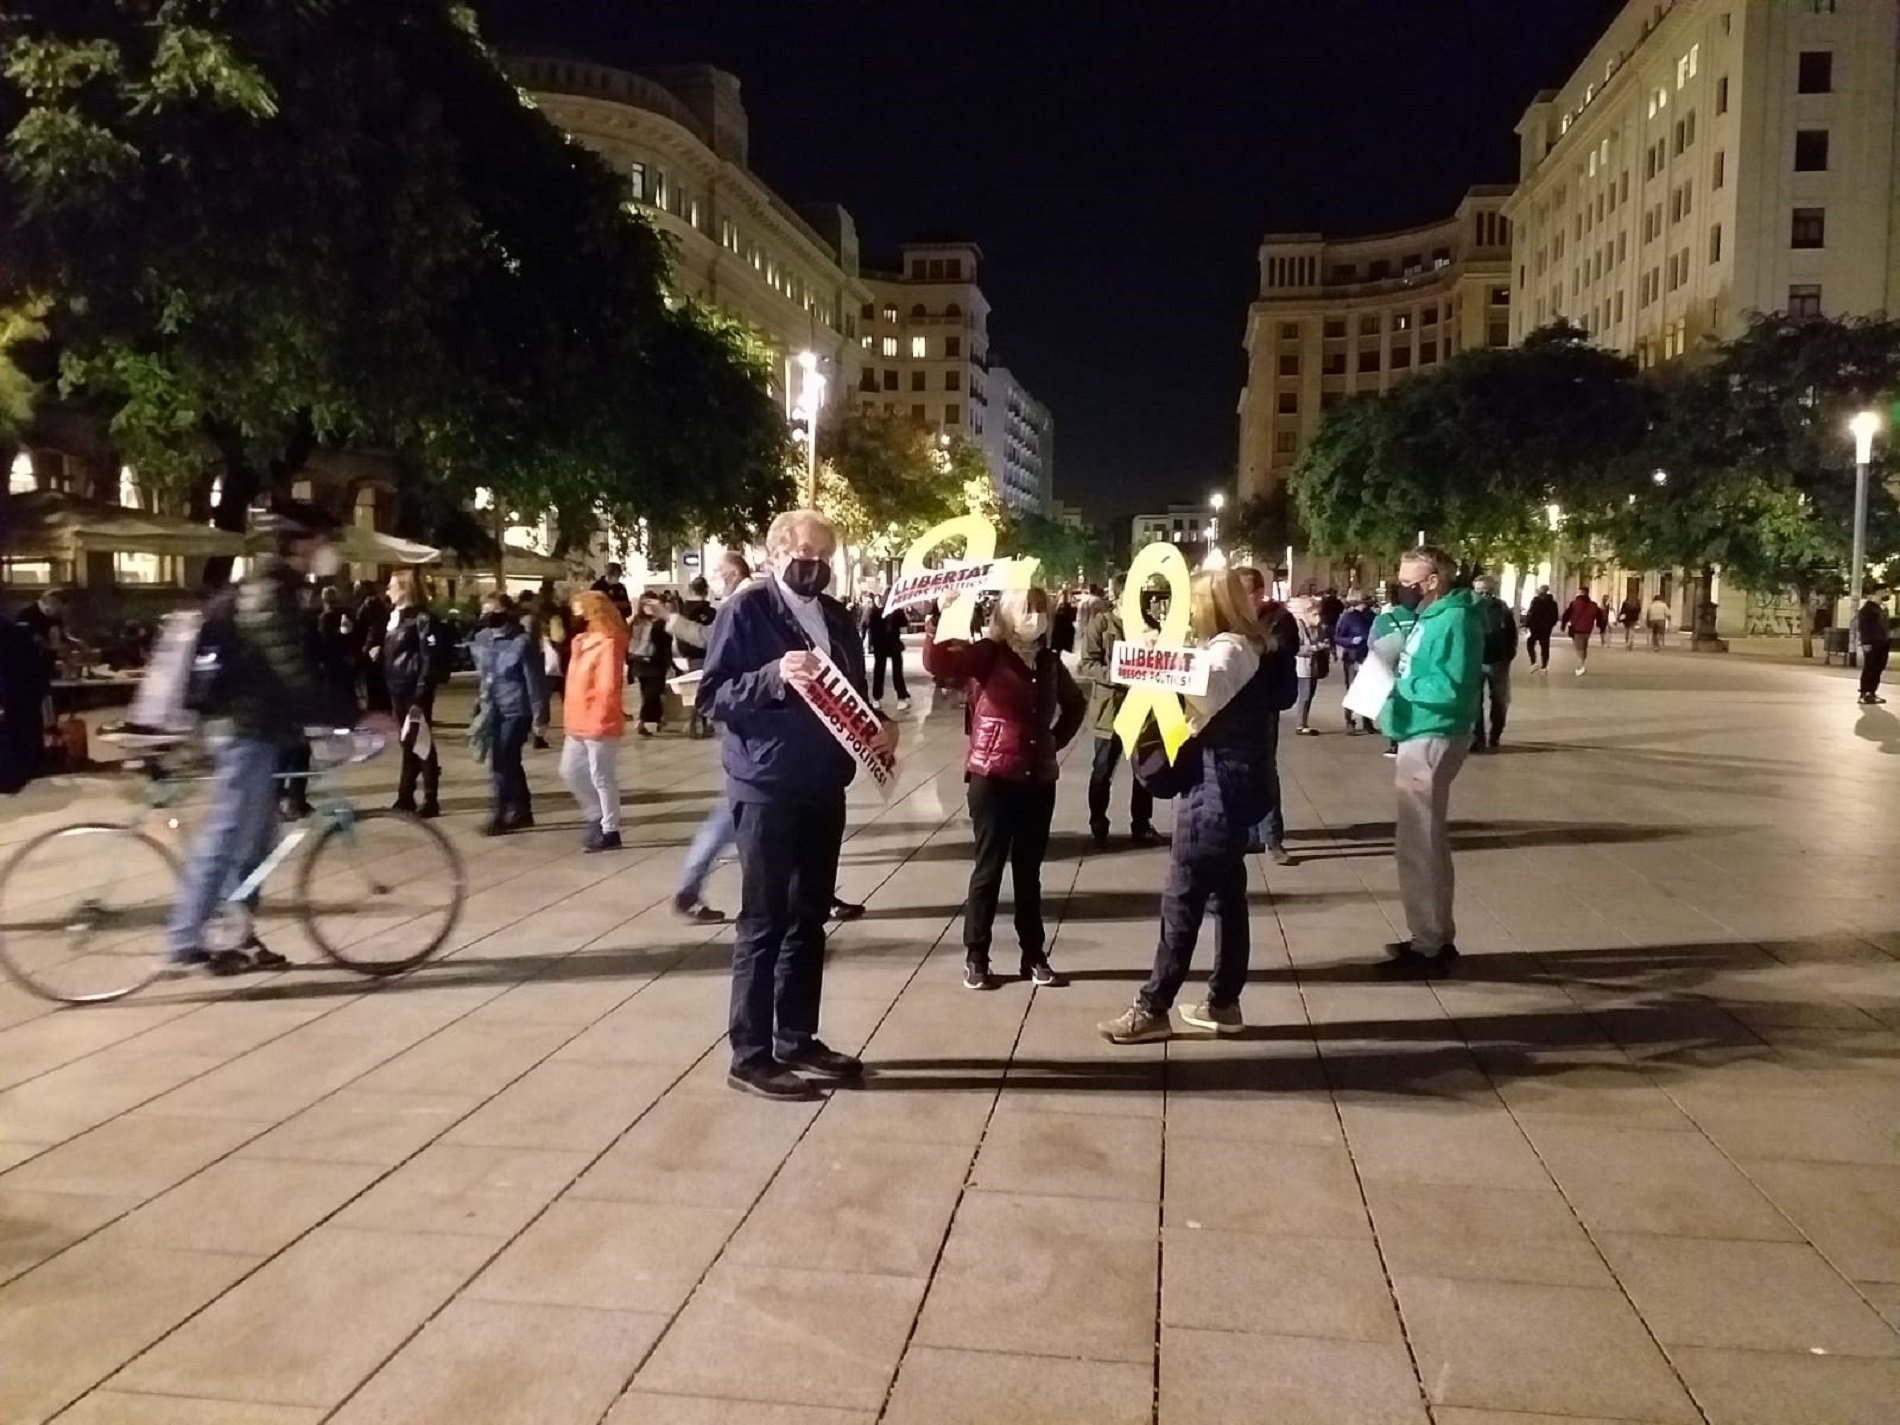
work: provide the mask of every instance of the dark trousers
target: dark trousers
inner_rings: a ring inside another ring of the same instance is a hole
[[[400,730],[412,708],[418,709],[431,726],[431,743],[428,755],[420,758],[414,750],[414,738],[401,738],[401,764],[399,776],[398,803],[405,805],[414,803],[418,780],[420,780],[425,804],[438,801],[440,770],[438,750],[434,744],[434,689],[428,689],[407,697],[391,690],[392,715]]]
[[[279,774],[282,779],[281,802],[300,815],[307,814],[310,804],[308,798],[311,764],[311,749],[308,741],[302,739],[285,748],[279,762]]]
[[[1321,682],[1321,678],[1308,676],[1298,679],[1298,704],[1299,726],[1303,728],[1309,726],[1311,709]]]
[[[974,859],[965,911],[964,940],[967,962],[987,964],[1005,864],[1011,870],[1017,935],[1024,969],[1044,959],[1045,933],[1041,905],[1041,868],[1048,844],[1056,793],[1055,784],[972,777],[968,785],[968,803],[974,830]]]
[[[1215,965],[1209,981],[1209,1002],[1220,1008],[1236,1004],[1246,980],[1250,957],[1250,924],[1246,900],[1247,868],[1243,853],[1215,854],[1177,827],[1174,853],[1162,899],[1160,940],[1151,977],[1139,994],[1140,1002],[1153,1013],[1164,1013],[1172,1007],[1187,975],[1210,897],[1215,903]]]
[[[1109,805],[1114,773],[1123,753],[1119,736],[1096,737],[1088,791],[1088,799],[1091,829],[1098,834],[1106,834],[1109,828]],[[1153,796],[1131,775],[1130,821],[1132,829],[1139,832],[1152,827]]]
[[[799,1051],[817,1035],[827,926],[846,818],[843,793],[831,802],[740,802],[733,809],[742,880],[741,908],[736,923],[730,1017],[730,1041],[735,1069],[769,1068],[776,1056]]]
[[[1277,753],[1280,736],[1280,717],[1276,713],[1267,724],[1267,758],[1265,774],[1266,811],[1254,828],[1251,839],[1268,847],[1282,844],[1285,836],[1285,825],[1280,777],[1277,764]]]
[[[1870,697],[1876,694],[1890,657],[1890,644],[1864,646],[1860,652],[1861,662],[1859,689],[1861,695]]]
[[[532,715],[525,711],[511,716],[498,716],[495,721],[494,738],[490,761],[491,799],[491,815],[496,822],[511,822],[531,815],[531,796],[523,764],[523,752],[531,731]]]
[[[899,700],[908,701],[909,697],[905,680],[903,664],[903,652],[901,648],[894,651],[877,650],[873,652],[872,697],[873,702],[882,700],[887,664],[890,670],[892,688]]]
[[[1526,645],[1532,667],[1548,667],[1550,659],[1551,630],[1540,632],[1532,630],[1526,633]]]
[[[640,695],[639,723],[657,726],[663,722],[666,673],[662,670],[653,672],[642,671],[637,675]]]

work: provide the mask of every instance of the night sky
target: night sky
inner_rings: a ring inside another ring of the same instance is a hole
[[[752,166],[789,201],[840,201],[855,215],[868,264],[885,266],[897,243],[932,229],[967,233],[984,248],[992,359],[1009,366],[1055,414],[1057,494],[1099,521],[1194,498],[1232,481],[1245,309],[1256,288],[1256,246],[1266,230],[1314,230],[1346,236],[1445,217],[1468,185],[1515,179],[1518,119],[1537,90],[1562,84],[1623,0],[880,0],[480,0],[491,40],[554,44],[614,65],[710,62],[739,75],[750,119]]]

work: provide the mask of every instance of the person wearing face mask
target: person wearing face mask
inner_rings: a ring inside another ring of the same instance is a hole
[[[491,815],[483,834],[493,836],[533,826],[531,796],[523,765],[523,752],[533,728],[547,724],[549,709],[542,653],[505,594],[491,593],[483,600],[481,624],[470,645],[480,682],[480,698],[494,718],[490,759]]]
[[[698,696],[700,710],[722,728],[722,754],[742,870],[742,900],[734,946],[730,1028],[732,1088],[774,1099],[810,1099],[817,1091],[800,1073],[830,1081],[853,1081],[864,1071],[858,1058],[830,1049],[818,1037],[825,942],[845,824],[845,793],[858,767],[799,693],[822,674],[822,651],[861,695],[867,692],[862,644],[850,611],[825,595],[838,540],[832,523],[815,510],[796,510],[775,518],[766,538],[772,574],[741,589],[721,611],[714,625]],[[875,746],[886,756],[896,751],[896,728],[883,719]]]
[[[352,684],[323,677],[300,596],[309,578],[334,578],[341,564],[331,540],[339,525],[326,509],[293,500],[273,507],[255,518],[255,530],[274,537],[275,555],[262,555],[240,585],[213,598],[206,615],[207,633],[216,624],[220,667],[203,710],[222,731],[211,742],[215,768],[210,809],[191,853],[167,930],[168,955],[174,964],[202,967],[219,976],[284,965],[286,960],[254,942],[251,955],[236,949],[206,952],[203,933],[214,909],[266,854],[276,825],[280,762],[303,741],[305,726],[349,727],[359,716]],[[387,717],[375,716],[369,725],[386,736],[395,730]]]
[[[392,607],[381,646],[382,670],[394,719],[404,730],[398,792],[393,809],[429,818],[439,816],[440,761],[432,733],[435,692],[448,675],[447,645],[450,635],[439,626],[425,606],[420,579],[413,569],[401,569],[389,579],[387,594]],[[415,799],[419,781],[423,795],[419,806]]]
[[[1402,603],[1416,609],[1398,663],[1396,684],[1380,718],[1387,735],[1397,744],[1395,854],[1410,938],[1387,946],[1388,961],[1380,969],[1398,978],[1438,978],[1448,974],[1457,956],[1453,910],[1453,861],[1448,829],[1450,788],[1466,758],[1478,712],[1484,669],[1484,626],[1470,588],[1453,587],[1453,563],[1436,547],[1420,546],[1402,558],[1398,586]]]
[[[1051,644],[1050,597],[1044,589],[1003,594],[983,639],[937,642],[935,620],[926,625],[923,661],[931,676],[968,681],[971,692],[965,781],[974,834],[974,858],[965,913],[965,989],[995,989],[990,967],[992,931],[1005,865],[1011,867],[1022,978],[1044,988],[1064,983],[1048,962],[1041,905],[1041,870],[1054,810],[1060,753],[1079,731],[1088,709],[1086,699]]]

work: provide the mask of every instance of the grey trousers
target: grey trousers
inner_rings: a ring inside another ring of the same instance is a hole
[[[1412,948],[1432,955],[1455,941],[1453,861],[1448,829],[1450,788],[1469,752],[1469,739],[1462,736],[1420,738],[1400,743],[1396,767],[1395,855]]]

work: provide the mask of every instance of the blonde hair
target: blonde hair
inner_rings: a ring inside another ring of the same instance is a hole
[[[392,582],[396,585],[400,603],[404,606],[420,607],[425,603],[420,577],[413,568],[401,568],[392,575]]]
[[[584,589],[574,593],[570,601],[570,611],[590,629],[602,630],[615,637],[624,639],[630,637],[627,625],[619,611],[605,593],[594,589]]]
[[[766,538],[767,553],[774,555],[795,546],[797,530],[805,525],[823,530],[828,539],[831,550],[834,554],[840,544],[836,527],[828,517],[815,509],[797,509],[777,515],[769,527]]]
[[[992,639],[1006,643],[1015,641],[1022,616],[1032,613],[1041,613],[1046,616],[1051,613],[1051,599],[1046,589],[1038,587],[1023,590],[1005,592],[997,599],[986,634]]]
[[[1260,652],[1272,651],[1277,642],[1260,623],[1248,587],[1237,570],[1203,570],[1192,577],[1190,599],[1190,630],[1196,640],[1204,645],[1220,634],[1233,634],[1245,640]]]

